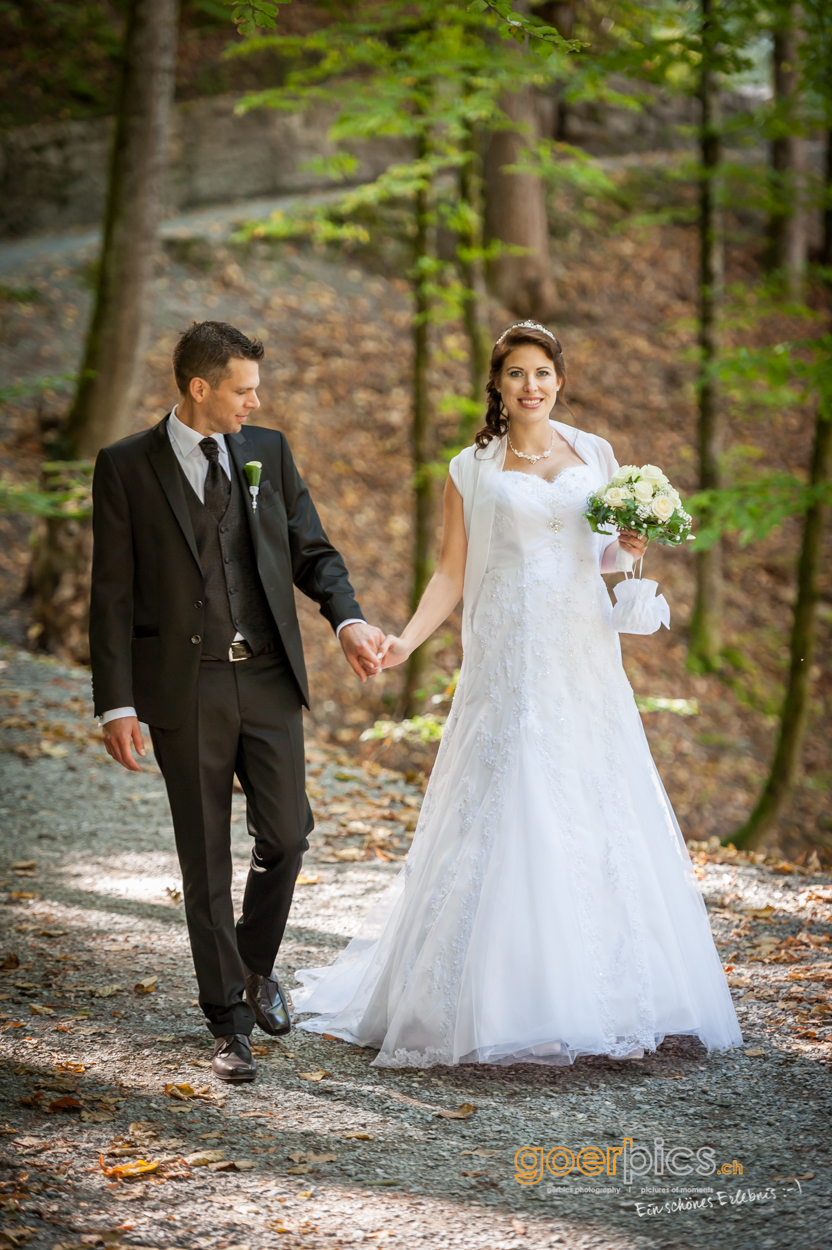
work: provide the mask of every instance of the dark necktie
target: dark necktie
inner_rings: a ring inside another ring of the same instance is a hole
[[[231,491],[231,482],[219,466],[219,446],[213,438],[207,437],[202,439],[199,445],[209,463],[204,490],[204,505],[218,522],[227,509]]]

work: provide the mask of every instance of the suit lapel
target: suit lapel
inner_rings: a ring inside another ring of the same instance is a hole
[[[151,445],[147,453],[149,459],[196,562],[200,566],[199,555],[182,483],[182,478],[168,432],[167,417],[158,424],[153,432]]]
[[[243,468],[248,459],[248,450],[246,436],[242,431],[236,434],[226,435],[226,444],[232,469],[237,475],[237,480],[243,495],[245,509],[255,549],[255,555],[258,555],[259,539],[259,526],[257,522],[257,515],[252,508],[252,497],[249,490],[249,485]]]

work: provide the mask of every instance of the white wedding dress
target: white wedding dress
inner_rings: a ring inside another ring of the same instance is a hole
[[[605,480],[595,463],[568,467],[552,482],[509,470],[494,476],[492,527],[482,582],[473,610],[460,678],[407,863],[332,967],[297,972],[302,988],[291,991],[296,1012],[316,1014],[299,1027],[380,1049],[374,1064],[389,1067],[521,1062],[568,1063],[585,1053],[622,1057],[658,1046],[667,1034],[695,1034],[708,1049],[737,1047],[743,1040],[684,842],[653,761],[611,624],[611,602],[598,568],[603,545],[582,516],[589,492]]]

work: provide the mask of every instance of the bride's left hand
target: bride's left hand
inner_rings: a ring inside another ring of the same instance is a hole
[[[638,534],[631,529],[621,530],[619,536],[619,546],[636,560],[642,558],[647,548],[649,541],[647,537]]]
[[[379,653],[382,670],[404,662],[409,657],[410,651],[400,638],[394,635],[387,635],[384,639]]]

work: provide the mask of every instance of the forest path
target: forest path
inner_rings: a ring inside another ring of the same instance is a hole
[[[278,210],[284,212],[301,204],[318,204],[325,203],[343,194],[343,187],[335,190],[236,201],[232,203],[191,209],[163,221],[159,231],[162,242],[178,239],[204,238],[213,243],[223,243],[244,221],[264,219]],[[15,239],[0,240],[0,273],[7,274],[29,269],[33,264],[71,264],[96,254],[101,242],[101,231],[97,228],[80,227],[75,230],[42,234]]]
[[[53,1250],[97,1245],[230,1250],[329,1246],[374,1241],[392,1247],[564,1247],[827,1250],[832,1222],[828,1168],[830,963],[828,957],[832,896],[830,878],[699,854],[697,866],[720,950],[728,961],[746,1044],[741,1051],[708,1057],[692,1039],[671,1038],[641,1062],[580,1061],[569,1069],[530,1065],[395,1070],[371,1068],[374,1053],[297,1031],[281,1041],[257,1034],[259,1079],[246,1088],[225,1088],[209,1073],[210,1041],[197,1008],[169,816],[160,775],[151,762],[140,775],[123,772],[105,756],[90,713],[88,673],[2,646],[0,653],[2,871],[0,877],[0,1205],[6,1214],[5,1246]],[[403,777],[309,741],[309,789],[318,819],[280,957],[280,974],[291,989],[295,967],[330,961],[400,866],[422,794]],[[515,1159],[523,1146],[533,1164],[555,1147],[622,1147],[630,1137],[638,1172],[661,1138],[666,1165],[672,1148],[712,1147],[714,1163],[729,1173],[684,1174],[686,1154],[675,1155],[679,1175],[645,1173],[625,1183],[620,1155],[616,1176],[543,1175],[537,1184],[518,1184]],[[249,854],[242,795],[235,795],[233,835],[237,903]],[[109,1170],[142,1159],[158,1167],[146,1177],[122,1181]],[[164,1085],[189,1086],[198,1096],[170,1097]],[[475,1108],[466,1118],[444,1118],[466,1103]]]

